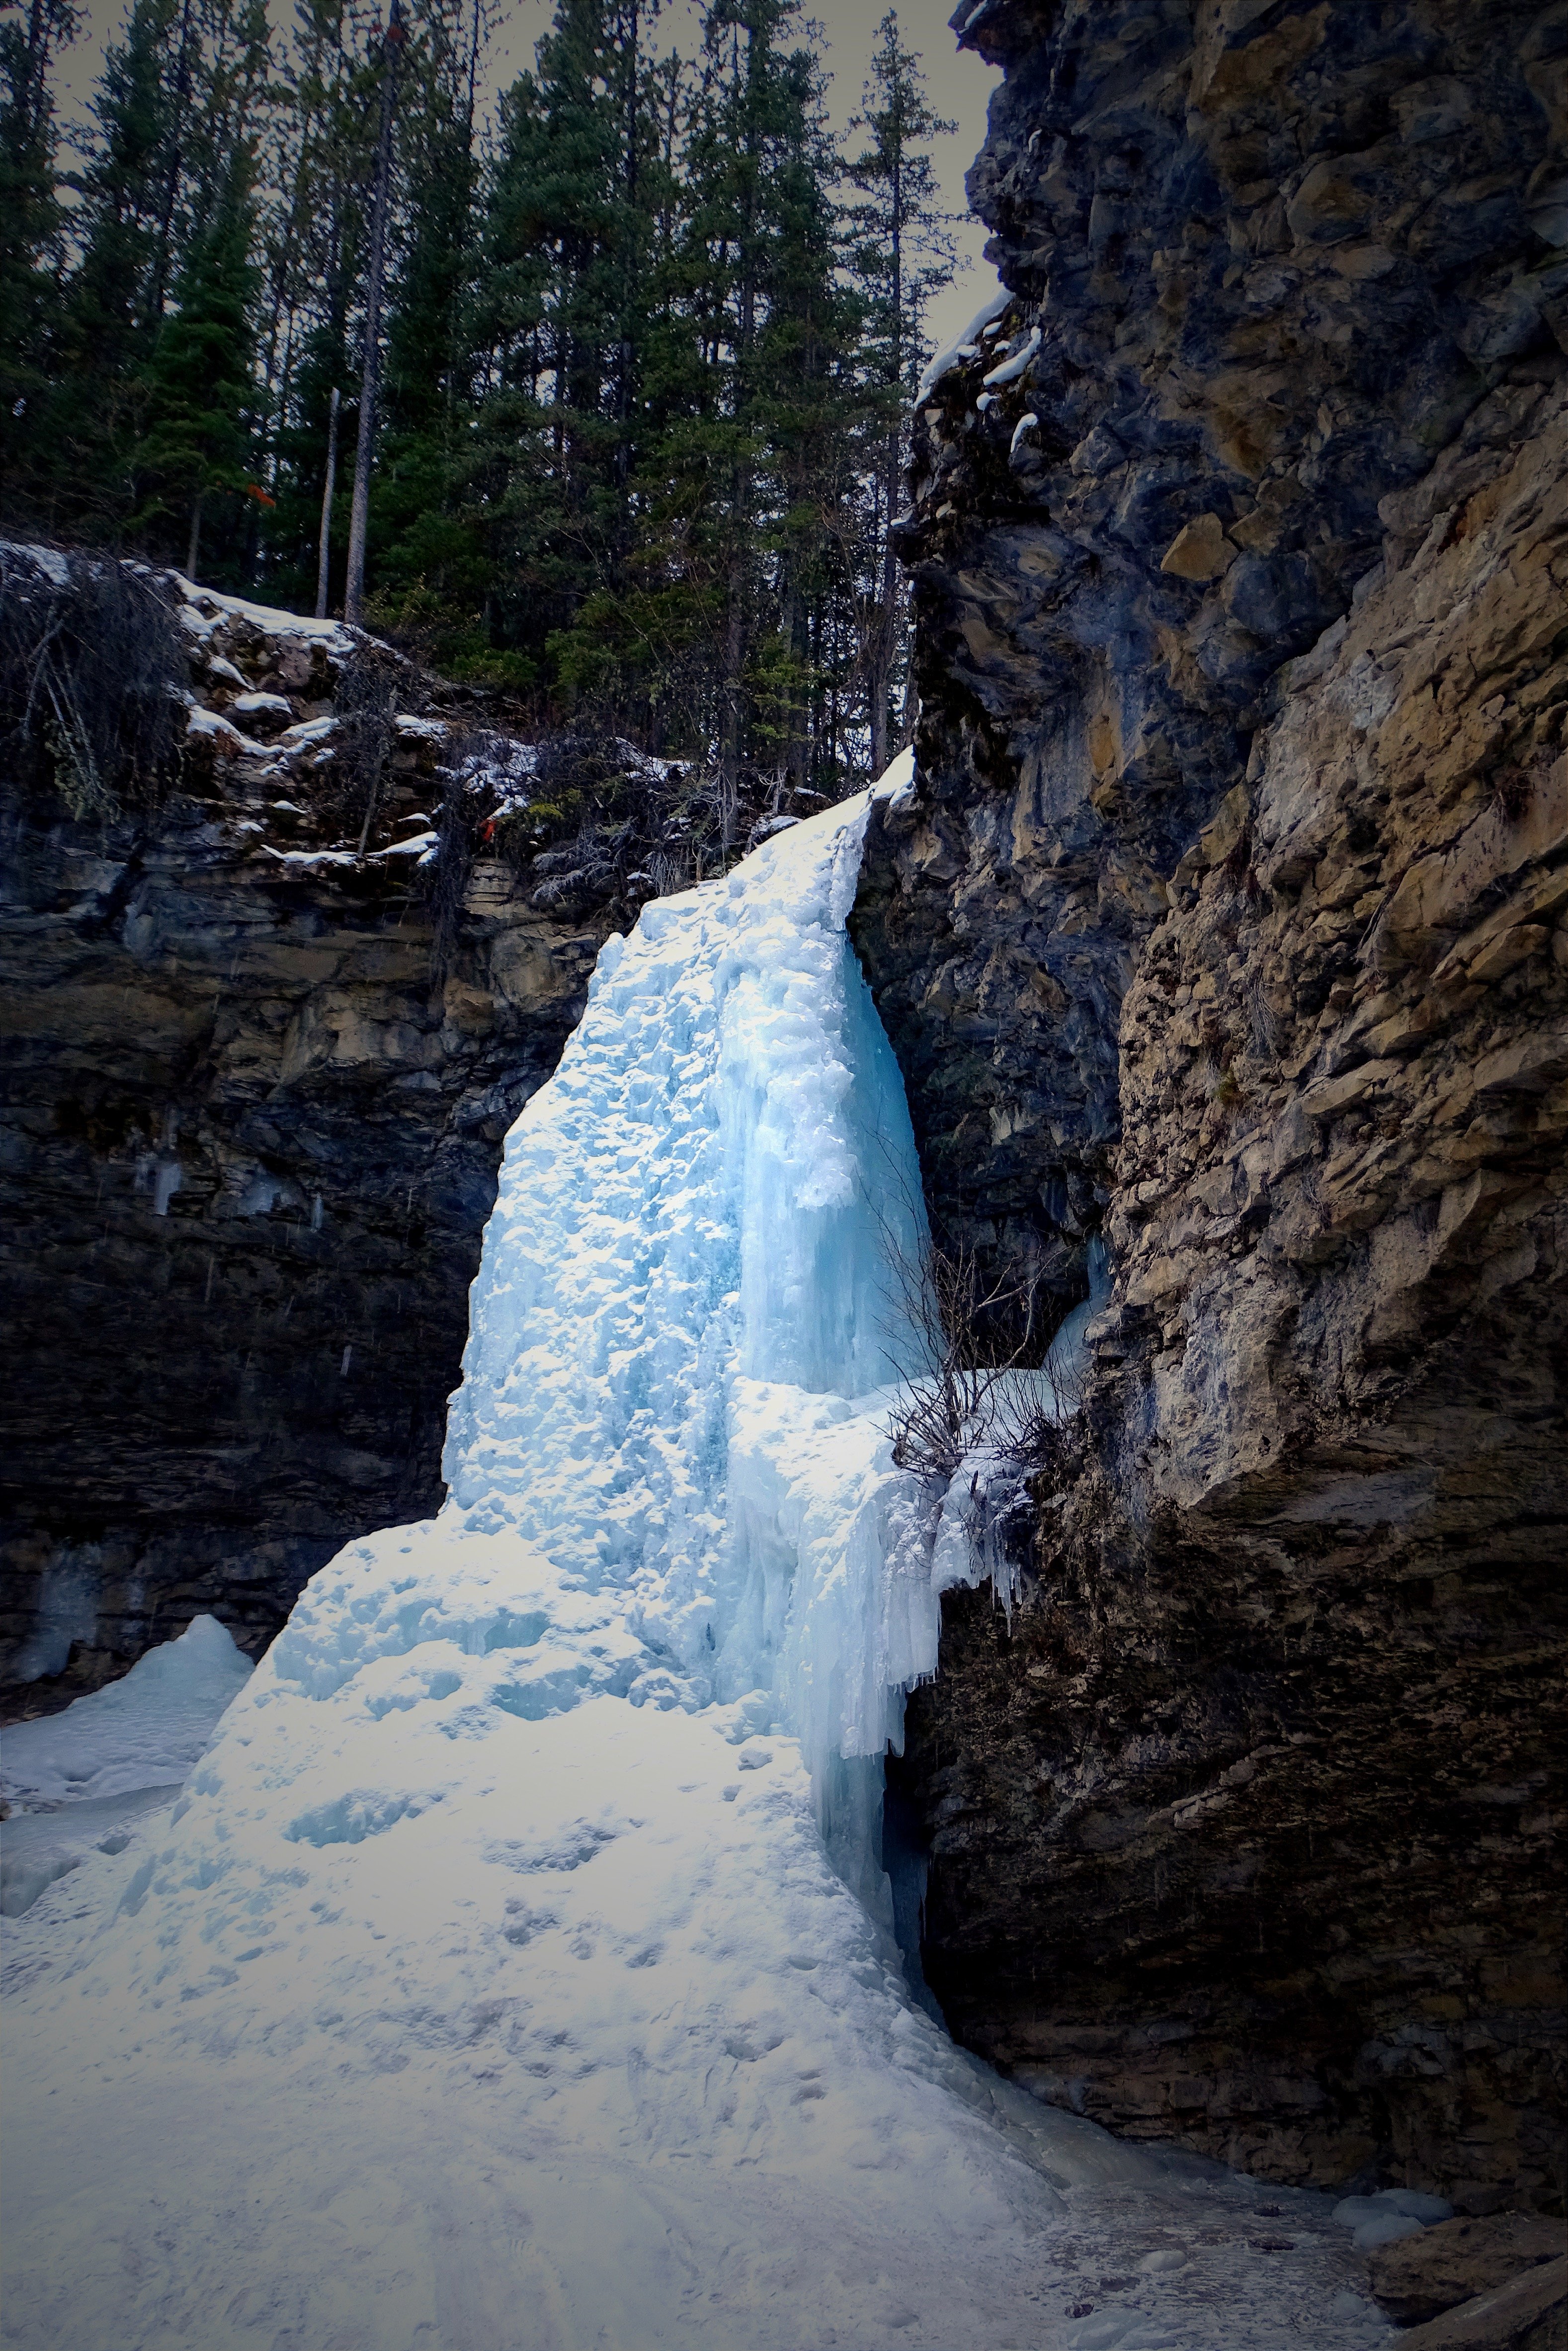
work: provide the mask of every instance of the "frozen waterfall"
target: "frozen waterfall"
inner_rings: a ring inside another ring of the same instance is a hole
[[[518,1681],[543,1691],[611,1689],[639,1705],[731,1708],[736,1723],[797,1733],[820,1791],[836,1757],[881,1756],[905,1687],[936,1665],[928,1499],[892,1465],[885,1427],[888,1384],[919,1366],[896,1264],[917,1265],[922,1244],[919,1173],[900,1077],[846,934],[868,804],[863,799],[781,833],[722,882],[647,907],[630,940],[612,940],[601,955],[587,1014],[553,1081],[529,1103],[512,1132],[473,1299],[463,1383],[452,1405],[445,1467],[454,1511],[476,1532],[513,1529],[547,1554],[563,1600]],[[622,1636],[585,1649],[570,1627],[587,1605]]]
[[[1068,2351],[1245,2351],[1373,2340],[1375,2317],[1348,2292],[1319,2199],[1288,2198],[1304,2251],[1260,2273],[1245,2241],[1252,2186],[1155,2161],[1001,2083],[912,2003],[883,1924],[865,1798],[909,1682],[936,1665],[937,1583],[973,1563],[919,1482],[892,1466],[887,1388],[911,1363],[896,1263],[919,1249],[918,1176],[899,1077],[844,932],[868,808],[863,798],[779,835],[726,879],[654,905],[603,954],[583,1024],[510,1136],[449,1431],[450,1501],[437,1520],[353,1543],[314,1579],[167,1816],[129,1827],[10,1925],[8,2341],[23,2351],[298,2346],[301,2351],[579,2351],[1061,2345]],[[868,1908],[828,1862],[824,1820]]]

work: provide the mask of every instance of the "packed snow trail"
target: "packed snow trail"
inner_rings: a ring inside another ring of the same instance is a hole
[[[1054,2346],[1077,2351],[1268,2351],[1378,2337],[1325,2203],[1143,2156],[1011,2088],[954,2047],[907,1995],[868,1829],[871,1782],[910,1679],[935,1666],[938,1583],[966,1565],[930,1495],[890,1461],[886,1385],[909,1365],[897,1262],[919,1247],[919,1176],[898,1072],[844,932],[868,806],[862,799],[778,836],[729,878],[647,909],[631,938],[606,949],[581,1029],[510,1137],[449,1435],[450,1501],[437,1520],[352,1544],[315,1578],[166,1818],[73,1871],[9,1928],[7,2335],[18,2351],[149,2351],[172,2345],[499,2351]]]

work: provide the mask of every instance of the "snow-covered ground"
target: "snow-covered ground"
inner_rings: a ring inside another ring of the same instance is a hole
[[[1384,2332],[1329,2203],[1137,2152],[1008,2086],[954,2047],[908,1994],[874,1845],[877,1758],[899,1724],[904,1687],[935,1665],[938,1583],[973,1566],[937,1497],[891,1463],[887,1388],[914,1364],[894,1258],[919,1248],[919,1179],[898,1073],[844,933],[867,806],[861,799],[779,834],[727,878],[646,909],[632,936],[605,949],[582,1029],[510,1136],[449,1431],[450,1501],[438,1520],[351,1545],[315,1578],[169,1813],[88,1859],[8,1928],[11,2173],[5,2340],[27,2351],[244,2346],[497,2351],[1046,2346],[1083,2351],[1251,2351],[1372,2343]]]

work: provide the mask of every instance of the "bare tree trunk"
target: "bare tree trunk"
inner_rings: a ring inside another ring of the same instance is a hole
[[[399,57],[404,37],[400,0],[391,0],[383,53],[380,118],[376,166],[366,300],[364,354],[345,595],[345,620],[358,625],[361,618],[368,524],[368,503],[380,370],[380,316]]]
[[[194,584],[197,577],[202,499],[202,492],[198,489],[193,497],[192,509],[190,532],[184,576]]]
[[[743,557],[737,549],[731,559],[720,736],[720,801],[722,852],[727,861],[732,844],[738,796],[742,726],[742,683],[745,652],[745,569]]]
[[[335,386],[331,391],[327,453],[319,535],[316,617],[321,619],[327,617],[329,566],[331,507],[335,491],[340,395],[339,389]]]
[[[733,470],[731,526],[734,535],[729,555],[722,675],[719,717],[719,769],[722,847],[726,862],[732,846],[744,736],[745,672],[749,643],[749,565],[742,536],[749,509],[750,469],[742,465]]]

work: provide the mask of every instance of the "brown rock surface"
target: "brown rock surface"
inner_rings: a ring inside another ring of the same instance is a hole
[[[873,832],[854,932],[906,1077],[935,1214],[985,1257],[1031,1267],[1064,1307],[1083,1295],[1091,1238],[1112,1256],[1077,1451],[1043,1481],[1022,1593],[1005,1616],[984,1593],[949,1597],[939,1678],[912,1698],[897,1792],[928,1843],[924,1964],[956,2032],[1043,2094],[1138,2137],[1172,2138],[1283,2180],[1435,2186],[1469,2213],[1563,2198],[1560,1762],[1568,1556],[1568,516],[1562,257],[1536,220],[1558,162],[1568,18],[1539,7],[1105,7],[1086,12],[992,0],[966,34],[1007,70],[971,184],[1014,300],[993,351],[1038,344],[1014,384],[981,412],[978,360],[940,377],[923,403],[907,546],[920,619],[920,784]]]
[[[1562,2351],[1568,2343],[1568,2258],[1559,2258],[1514,2278],[1509,2284],[1467,2302],[1409,2331],[1400,2341],[1412,2351]]]
[[[1520,2273],[1568,2253],[1563,2222],[1532,2215],[1502,2214],[1483,2218],[1457,2218],[1378,2249],[1367,2258],[1372,2294],[1393,2318],[1404,2325],[1422,2321],[1510,2283]]]

